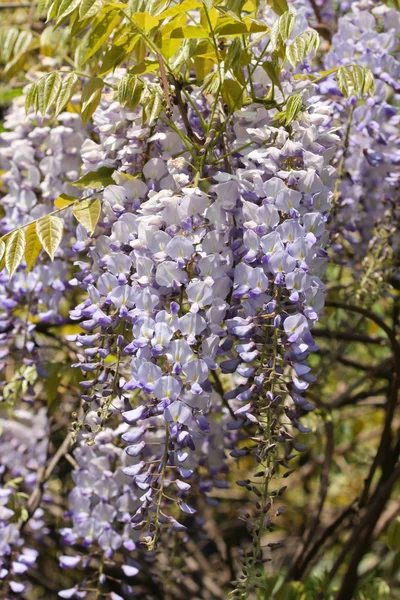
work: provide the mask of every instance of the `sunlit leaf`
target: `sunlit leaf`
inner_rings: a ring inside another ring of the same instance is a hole
[[[84,124],[88,123],[87,122],[93,114],[100,102],[103,88],[104,84],[103,81],[97,78],[91,78],[84,87],[82,91],[81,104],[81,117]]]
[[[285,112],[286,114],[285,120],[286,126],[295,119],[302,107],[302,99],[299,94],[295,94],[288,99]]]
[[[279,17],[272,27],[271,32],[271,43],[274,48],[279,41],[284,42],[289,39],[294,26],[295,20],[294,14],[288,11]]]
[[[225,103],[228,105],[229,109],[238,108],[242,106],[244,98],[243,88],[236,80],[232,79],[225,79],[222,85],[222,95]]]
[[[159,18],[153,17],[150,13],[146,12],[135,12],[131,17],[134,22],[140,29],[146,33],[155,27],[157,27],[159,22]]]
[[[102,167],[96,171],[92,171],[86,174],[78,180],[72,184],[74,186],[80,189],[96,189],[108,186],[115,183],[111,176],[115,169],[107,167]]]
[[[73,203],[78,199],[74,197],[66,194],[61,194],[59,197],[54,200],[54,204],[56,208],[60,209],[65,208]]]
[[[7,241],[6,247],[5,258],[5,262],[10,278],[12,278],[13,274],[20,264],[23,258],[26,244],[25,233],[23,229],[16,229],[11,235]]]
[[[36,262],[40,254],[42,249],[42,245],[36,231],[36,222],[29,224],[25,231],[26,241],[25,254],[24,252],[25,259],[27,266],[28,271],[30,271]]]
[[[168,8],[157,15],[157,19],[159,20],[168,18],[173,17],[187,11],[195,9],[202,5],[198,0],[184,0]]]
[[[79,6],[80,0],[62,0],[57,12],[57,20],[56,24],[57,26],[62,23],[60,22],[68,16]]]
[[[85,62],[97,52],[103,45],[105,43],[120,21],[120,15],[115,11],[109,10],[104,15],[100,22],[94,27],[90,34],[88,39],[84,61]]]
[[[171,39],[193,39],[210,38],[209,34],[206,30],[201,27],[195,26],[185,26],[174,29],[171,33]]]
[[[6,247],[6,245],[3,240],[0,240],[0,262],[3,258],[5,253]]]
[[[156,93],[151,95],[148,101],[144,107],[144,114],[147,124],[151,127],[156,121],[160,113],[162,108],[162,104],[161,97]]]
[[[286,54],[287,58],[294,68],[298,63],[303,61],[309,53],[318,49],[319,43],[319,35],[314,29],[307,29],[296,37],[291,45],[288,45],[286,49]]]
[[[36,224],[36,231],[40,241],[41,241],[43,248],[47,253],[53,262],[56,252],[62,240],[63,228],[63,222],[60,218],[53,215],[46,215],[38,220]]]
[[[82,0],[81,4],[79,8],[79,17],[81,20],[84,19],[89,18],[97,14],[99,10],[103,7],[104,0]]]
[[[280,16],[284,14],[284,13],[288,11],[288,7],[287,0],[267,0],[267,4],[271,7],[274,12]]]
[[[61,82],[61,78],[57,70],[45,77],[43,96],[43,101],[42,114],[44,115],[48,110],[53,105],[57,98],[58,98],[62,83]]]
[[[87,230],[91,235],[95,229],[100,216],[101,210],[101,204],[99,198],[94,200],[84,200],[74,205],[72,210],[75,217]]]
[[[122,79],[118,87],[118,99],[122,107],[128,106],[132,111],[138,105],[140,100],[143,88],[143,83],[134,75],[126,74]]]
[[[61,85],[60,91],[57,98],[55,108],[55,115],[58,116],[63,109],[70,100],[73,94],[78,80],[78,76],[73,72],[66,75],[63,79]]]

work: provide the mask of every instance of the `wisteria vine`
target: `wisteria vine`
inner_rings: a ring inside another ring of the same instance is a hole
[[[236,63],[242,55],[232,37],[223,62],[229,76],[222,82],[220,62],[205,79],[185,85],[158,51],[159,80],[150,68],[134,86],[143,96],[136,103],[123,86],[132,85],[130,66],[122,62],[106,73],[107,52],[92,90],[77,94],[85,75],[79,74],[52,92],[47,74],[26,88],[28,115],[17,98],[6,117],[0,143],[3,194],[1,225],[3,261],[0,277],[0,324],[2,405],[0,409],[0,578],[6,587],[2,598],[13,598],[32,585],[23,575],[34,567],[53,518],[51,506],[63,492],[50,478],[62,457],[67,457],[72,482],[60,504],[57,533],[65,550],[56,558],[72,587],[56,590],[59,598],[134,598],[136,581],[150,573],[154,585],[161,585],[160,554],[171,544],[187,544],[194,527],[209,539],[201,508],[218,505],[215,490],[230,490],[237,463],[247,463],[248,478],[235,482],[252,500],[251,509],[239,511],[250,539],[238,553],[241,572],[236,571],[230,597],[243,600],[262,587],[268,535],[285,509],[283,497],[294,459],[306,449],[297,436],[311,431],[306,417],[315,407],[306,394],[315,379],[307,358],[318,349],[311,332],[323,312],[329,249],[335,262],[362,257],[373,230],[382,225],[383,206],[393,202],[395,218],[399,160],[397,99],[400,66],[394,55],[400,29],[399,12],[369,1],[344,6],[334,34],[335,11],[332,3],[289,2],[288,11],[262,8],[251,32],[243,89],[238,95]],[[53,449],[49,431],[57,431],[52,404],[58,393],[69,395],[62,413],[69,437],[49,469]],[[217,45],[215,8],[205,4],[202,26],[210,25],[210,47],[218,58],[225,51],[223,39]],[[322,57],[314,27],[316,18],[322,20],[330,50]],[[117,48],[125,33],[115,32],[113,51]],[[135,25],[150,38],[145,19]],[[196,24],[195,3],[185,10]],[[63,350],[53,349],[61,330]],[[124,14],[128,22],[145,10]],[[374,74],[376,89],[371,92],[370,73]],[[50,18],[57,19],[57,8],[50,8]],[[61,75],[53,71],[51,85]],[[357,76],[365,78],[357,91]]]

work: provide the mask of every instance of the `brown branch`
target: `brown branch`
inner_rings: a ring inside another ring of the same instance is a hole
[[[325,306],[335,308],[360,314],[369,320],[373,321],[387,336],[390,342],[396,358],[395,365],[396,369],[400,376],[400,347],[393,329],[387,325],[385,321],[375,313],[362,307],[334,301],[327,301]]]
[[[343,331],[338,332],[334,331],[324,328],[314,328],[312,331],[312,335],[315,337],[335,339],[340,340],[353,342],[367,344],[377,344],[381,345],[387,341],[384,337],[373,337],[363,334],[359,334],[351,332]]]
[[[359,564],[364,555],[369,549],[372,535],[383,509],[388,501],[394,485],[400,476],[400,463],[397,463],[390,476],[386,482],[380,484],[374,497],[364,516],[348,541],[346,545],[348,549],[353,548],[353,550],[347,570],[343,578],[336,600],[351,600],[357,587],[358,579],[357,573]]]

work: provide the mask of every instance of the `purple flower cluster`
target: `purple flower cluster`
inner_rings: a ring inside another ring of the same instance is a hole
[[[140,110],[130,112],[104,100],[93,118],[98,142],[86,141],[81,149],[86,172],[105,166],[114,167],[113,183],[102,192],[102,213],[95,236],[89,237],[81,225],[77,230],[78,272],[70,284],[86,292],[86,297],[70,314],[85,332],[68,338],[80,348],[77,366],[83,371],[83,420],[75,423],[77,433],[84,427],[89,448],[80,447],[75,490],[71,493],[73,529],[63,531],[69,543],[96,544],[107,554],[122,546],[129,527],[142,531],[141,541],[154,550],[164,529],[185,530],[184,519],[195,514],[195,494],[199,490],[206,495],[215,487],[225,486],[226,449],[236,458],[253,451],[236,442],[247,438],[249,427],[267,439],[271,426],[268,414],[284,400],[284,414],[299,431],[307,431],[298,418],[313,408],[302,395],[312,380],[306,357],[316,348],[310,332],[323,308],[327,234],[325,226],[337,174],[329,164],[336,151],[337,136],[326,130],[332,114],[314,95],[313,87],[295,84],[287,77],[282,86],[283,95],[300,94],[304,106],[288,132],[275,117],[278,111],[254,104],[235,112],[227,128],[229,167],[217,156],[216,165],[205,172],[212,183],[207,191],[200,189],[190,163],[190,155],[178,133],[159,121],[151,132],[142,126]],[[96,465],[93,453],[102,452],[103,427],[120,412],[127,426],[122,436],[128,456],[106,481],[115,491],[115,500],[101,499],[90,487],[98,484],[100,474],[92,474],[87,464]],[[114,502],[124,493],[129,489],[131,526],[124,523],[128,513],[121,514]],[[278,441],[289,442],[293,439],[288,427],[281,427]],[[176,107],[172,118],[178,130],[185,131]],[[92,481],[84,491],[79,481]],[[104,519],[96,519],[100,510]]]
[[[334,111],[334,123],[343,123],[343,146],[340,151],[340,156],[344,154],[344,161],[338,193],[340,200],[340,207],[335,220],[335,227],[341,234],[340,244],[348,247],[357,258],[364,258],[375,227],[381,223],[385,215],[389,214],[389,223],[394,221],[397,210],[393,203],[399,183],[400,172],[399,127],[400,117],[396,101],[399,96],[400,63],[395,54],[400,32],[400,17],[399,12],[384,5],[376,6],[374,2],[353,3],[352,11],[339,19],[337,33],[333,36],[331,49],[325,59],[325,68],[329,69],[343,65],[358,64],[370,68],[375,77],[376,91],[374,96],[360,103],[354,98],[349,101],[344,99],[330,79],[321,85],[321,92],[333,94],[331,104]],[[346,131],[348,127],[348,139],[346,143]],[[336,246],[337,252],[342,248]]]
[[[40,539],[47,531],[43,519],[44,511],[42,507],[37,508],[26,523],[27,516],[24,499],[36,489],[39,470],[46,462],[48,439],[46,411],[42,409],[35,415],[25,410],[15,410],[13,419],[7,418],[6,414],[0,413],[0,455],[1,459],[0,468],[0,579],[2,587],[6,592],[17,594],[24,592],[26,587],[24,575],[30,567],[34,567],[38,554],[37,548],[29,546]],[[44,492],[43,501],[50,501],[49,497]],[[29,544],[25,540],[25,534],[29,539]],[[21,531],[26,524],[26,531]]]

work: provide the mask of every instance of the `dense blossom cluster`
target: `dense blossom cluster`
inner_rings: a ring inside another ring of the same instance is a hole
[[[384,5],[377,6],[372,2],[354,3],[351,11],[339,19],[337,31],[333,37],[331,48],[325,58],[325,69],[331,69],[340,65],[359,64],[370,68],[375,78],[376,94],[364,102],[344,101],[336,87],[331,81],[321,84],[322,92],[332,94],[331,104],[334,109],[334,122],[344,123],[343,140],[348,127],[348,139],[345,144],[343,174],[338,191],[340,206],[335,225],[357,256],[364,256],[374,227],[382,221],[386,211],[390,214],[389,223],[397,217],[396,196],[399,183],[400,172],[399,129],[400,117],[396,102],[399,93],[400,63],[394,54],[400,36],[400,19],[399,12]]]
[[[0,579],[5,590],[14,593],[22,593],[25,588],[24,575],[29,568],[35,566],[38,550],[26,544],[22,528],[27,526],[29,536],[35,540],[41,539],[47,533],[43,518],[44,510],[40,506],[30,515],[26,514],[24,503],[24,494],[30,495],[36,488],[40,469],[44,467],[47,455],[48,433],[46,412],[43,408],[34,416],[27,410],[19,409],[14,411],[14,419],[7,418],[6,414],[0,413],[0,454],[1,458],[0,473]],[[43,497],[44,503],[52,500],[45,493]]]
[[[253,454],[260,468],[258,485],[238,482],[256,494],[255,513],[244,518],[254,539],[254,552],[247,564],[249,573],[262,559],[260,535],[270,524],[273,496],[268,489],[270,478],[279,468],[288,469],[293,450],[301,450],[293,431],[308,432],[300,418],[314,408],[304,395],[313,378],[307,359],[317,348],[311,332],[323,309],[330,213],[341,155],[336,124],[350,119],[352,152],[345,156],[339,188],[342,204],[335,218],[346,225],[349,240],[356,232],[367,240],[372,215],[380,215],[382,201],[398,182],[398,114],[387,99],[387,83],[396,93],[400,67],[391,54],[400,28],[398,12],[356,4],[351,13],[342,18],[325,61],[326,69],[355,62],[370,67],[378,79],[376,96],[359,104],[345,102],[329,79],[318,88],[294,77],[287,63],[272,103],[252,102],[235,111],[217,135],[211,159],[194,168],[193,148],[187,145],[187,123],[177,105],[149,126],[143,123],[141,107],[131,111],[104,94],[87,133],[76,114],[62,113],[56,127],[23,117],[19,106],[11,111],[4,124],[9,131],[0,134],[0,165],[8,192],[2,201],[6,212],[0,222],[2,235],[49,212],[60,193],[77,193],[69,184],[83,174],[109,167],[114,183],[85,191],[88,199],[101,199],[101,215],[93,236],[65,210],[68,231],[53,263],[43,260],[28,273],[22,267],[10,282],[5,271],[0,274],[0,355],[3,363],[11,348],[26,349],[25,369],[37,364],[35,372],[19,373],[26,383],[21,396],[28,401],[42,366],[37,358],[34,322],[53,325],[67,320],[59,307],[67,289],[73,306],[68,319],[81,330],[66,337],[76,350],[75,368],[81,369],[81,408],[72,426],[76,444],[66,524],[60,531],[65,547],[74,546],[59,558],[62,569],[82,569],[80,583],[59,593],[62,598],[83,598],[90,579],[85,568],[98,569],[103,583],[103,562],[116,559],[127,579],[139,573],[139,548],[155,549],[164,530],[185,532],[187,519],[196,513],[197,495],[213,505],[212,490],[228,486],[226,477],[231,459]],[[5,418],[0,439],[0,539],[0,577],[14,575],[9,585],[14,594],[23,590],[17,577],[36,561],[35,551],[25,547],[20,522],[15,517],[18,499],[8,480],[22,476],[26,493],[32,493],[47,455],[45,411],[35,416],[29,443],[24,440],[26,425]],[[198,138],[213,109],[198,89],[192,90],[186,117]],[[278,116],[288,97],[296,94],[301,98],[301,108],[288,127]],[[264,69],[256,68],[251,85],[262,98],[272,84]],[[293,38],[307,27],[311,9],[300,2]],[[43,526],[41,508],[28,517],[31,533]],[[332,6],[324,1],[319,8],[325,23],[333,21]],[[28,306],[32,324],[15,316],[15,308]],[[248,590],[248,577],[238,587],[239,592]],[[115,81],[125,75],[123,70],[114,72]],[[377,32],[377,19],[387,28]],[[272,507],[278,517],[284,507]],[[327,91],[336,95],[324,100]],[[134,593],[127,584],[125,594]]]
[[[75,114],[63,113],[55,126],[41,122],[33,115],[25,117],[24,109],[19,102],[4,120],[7,131],[0,134],[0,168],[3,172],[2,181],[7,187],[8,192],[2,199],[3,215],[0,221],[0,233],[4,235],[54,210],[54,200],[62,193],[69,193],[71,189],[68,184],[79,176],[81,160],[80,150],[85,134],[79,116]],[[10,281],[3,263],[0,278],[0,357],[4,366],[6,357],[10,361],[10,351],[26,354],[25,371],[34,363],[40,363],[40,350],[35,339],[36,328],[34,321],[44,325],[62,323],[66,316],[61,307],[66,297],[70,273],[68,236],[66,236],[52,264],[47,260],[40,260],[29,273],[24,267],[19,269]],[[31,385],[35,379],[35,374],[30,371],[25,377],[27,381],[27,394],[32,390]],[[25,309],[29,314],[29,320],[25,316]]]

